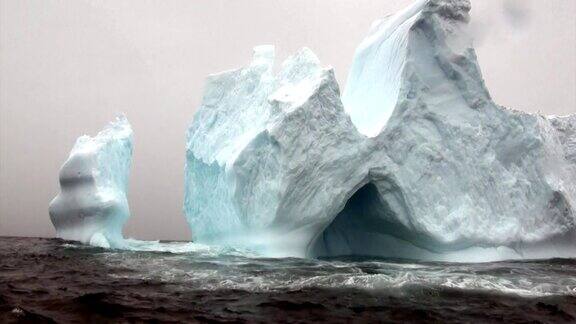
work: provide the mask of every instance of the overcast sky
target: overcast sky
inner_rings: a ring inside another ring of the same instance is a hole
[[[372,21],[409,4],[409,0],[174,0],[170,1],[128,0],[1,0],[0,9],[0,235],[51,236],[55,233],[47,212],[49,202],[58,192],[58,172],[77,137],[83,134],[93,135],[119,112],[125,112],[135,131],[135,147],[129,194],[132,215],[124,231],[126,236],[144,239],[189,239],[190,232],[182,214],[185,129],[201,99],[206,74],[241,66],[249,62],[253,46],[260,44],[275,44],[281,60],[304,45],[311,48],[324,64],[333,66],[342,87],[355,49],[366,33]],[[576,0],[473,0],[473,29],[479,59],[488,87],[497,103],[520,110],[550,114],[576,113]]]

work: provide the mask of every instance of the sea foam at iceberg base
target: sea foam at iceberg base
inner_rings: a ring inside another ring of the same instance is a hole
[[[184,210],[195,240],[202,243],[248,248],[268,256],[314,257],[344,255],[363,255],[453,261],[487,261],[520,258],[576,257],[576,116],[546,117],[507,109],[496,105],[485,87],[473,48],[466,32],[470,8],[469,0],[420,0],[400,13],[374,23],[369,34],[357,50],[346,87],[342,97],[331,68],[323,68],[311,50],[304,49],[284,62],[277,74],[273,74],[274,50],[269,46],[256,47],[253,62],[248,67],[209,76],[204,98],[188,130]]]

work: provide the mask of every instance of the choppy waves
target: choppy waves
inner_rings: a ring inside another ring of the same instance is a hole
[[[129,250],[114,250],[91,247],[54,239],[0,238],[0,321],[44,319],[60,321],[111,320],[190,320],[194,321],[223,320],[267,321],[271,318],[278,320],[313,321],[310,313],[318,313],[337,323],[352,318],[406,322],[423,320],[458,321],[467,318],[471,321],[502,319],[510,322],[530,320],[560,323],[576,321],[576,259],[560,259],[469,264],[465,263],[447,263],[353,257],[315,260],[293,258],[273,259],[260,257],[252,252],[185,242],[153,242],[129,240]],[[97,317],[79,318],[92,313]]]
[[[558,259],[539,261],[518,261],[474,264],[446,263],[416,263],[404,260],[380,260],[356,258],[319,260],[308,260],[293,258],[274,259],[268,258],[260,258],[251,252],[205,246],[192,243],[157,243],[152,246],[142,245],[141,251],[168,252],[173,253],[160,258],[150,257],[141,257],[133,258],[131,254],[113,253],[102,256],[109,264],[129,268],[146,269],[141,278],[180,283],[208,290],[227,289],[237,289],[259,292],[313,288],[353,288],[373,290],[387,290],[391,293],[404,294],[406,288],[415,289],[419,287],[434,288],[448,288],[530,296],[576,295],[576,260]],[[125,275],[117,275],[118,279]]]
[[[138,273],[111,275],[116,278],[135,278],[168,282],[175,282],[207,290],[232,289],[260,292],[279,290],[296,290],[310,288],[355,288],[373,290],[388,290],[392,293],[402,294],[405,288],[414,289],[418,287],[475,290],[524,296],[576,295],[576,260],[562,259],[484,263],[451,263],[429,262],[416,263],[406,260],[381,260],[355,257],[312,260],[293,258],[260,258],[256,253],[223,247],[218,247],[189,242],[174,242],[144,241],[128,239],[129,250],[122,251],[118,250],[102,251],[97,254],[109,267],[138,269]],[[63,247],[98,250],[87,246],[68,243]],[[138,252],[151,252],[146,255]]]

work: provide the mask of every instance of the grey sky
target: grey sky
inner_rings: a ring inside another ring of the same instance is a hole
[[[410,0],[250,0],[174,0],[170,1],[132,0],[2,0],[0,6],[0,235],[53,236],[54,232],[47,211],[49,201],[58,193],[58,171],[77,137],[85,133],[93,135],[119,112],[125,112],[135,130],[135,147],[129,194],[132,216],[125,230],[126,236],[147,239],[188,239],[190,233],[181,211],[183,196],[184,130],[200,102],[205,75],[246,64],[250,60],[252,47],[259,44],[275,44],[281,60],[304,45],[311,48],[325,65],[333,65],[342,87],[355,49],[366,33],[371,21],[409,5]],[[576,113],[576,0],[473,0],[473,31],[479,58],[487,84],[496,102],[515,109],[550,114]]]

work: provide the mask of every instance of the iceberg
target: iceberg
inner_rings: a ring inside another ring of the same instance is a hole
[[[132,154],[132,129],[126,118],[121,116],[107,126],[94,137],[85,135],[78,138],[68,158],[60,169],[59,179],[61,191],[51,202],[49,208],[50,217],[59,238],[78,241],[88,244],[101,247],[124,248],[125,244],[122,233],[123,226],[130,214],[126,195]]]
[[[257,47],[251,64],[247,67],[209,76],[203,100],[187,132],[184,211],[195,240],[202,243],[247,248],[267,256],[315,257],[345,255],[363,255],[453,261],[488,261],[519,258],[576,257],[576,176],[574,116],[547,117],[511,110],[494,104],[485,86],[471,41],[466,31],[471,7],[468,0],[419,0],[407,9],[373,24],[369,34],[357,50],[343,96],[330,68],[323,68],[311,50],[304,49],[283,63],[278,73],[273,73],[274,51],[272,46]]]

